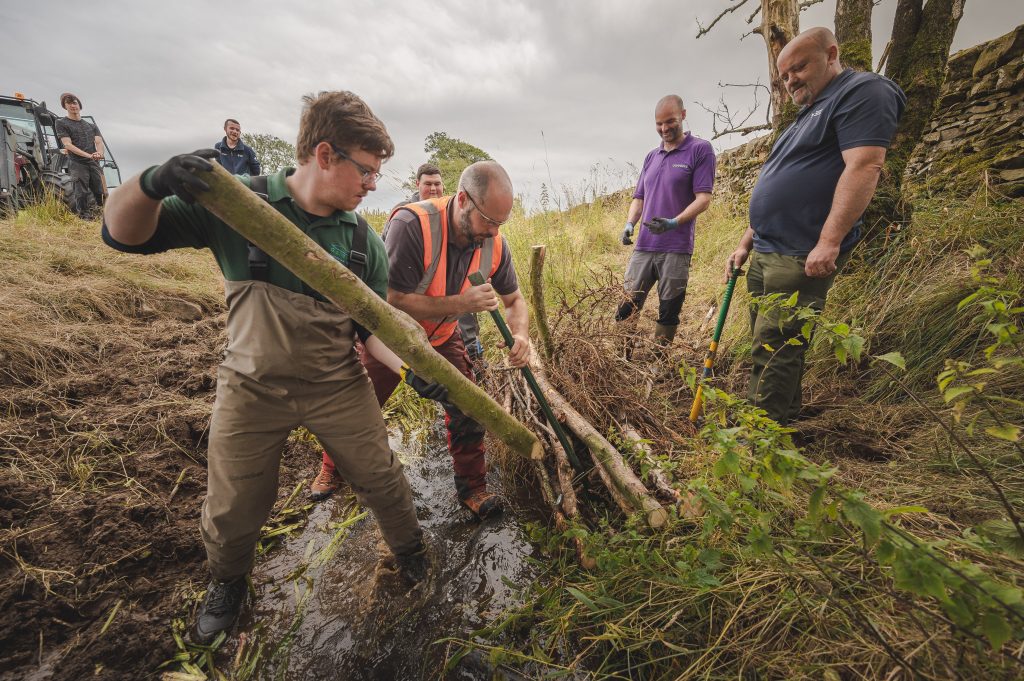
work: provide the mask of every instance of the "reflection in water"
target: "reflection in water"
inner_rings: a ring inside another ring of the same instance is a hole
[[[537,570],[526,559],[534,553],[523,532],[524,513],[509,502],[504,515],[480,523],[456,503],[450,457],[436,432],[422,456],[402,452],[402,443],[392,438],[392,447],[403,456],[419,516],[431,543],[436,567],[429,587],[408,593],[375,584],[375,566],[386,550],[371,516],[354,521],[360,511],[343,491],[312,509],[306,528],[257,564],[254,575],[258,598],[240,627],[249,657],[263,644],[255,678],[291,680],[308,679],[404,679],[439,678],[446,656],[446,645],[433,643],[446,637],[464,637],[494,619],[503,609],[518,604],[517,592],[535,578]],[[451,677],[462,679],[490,679],[493,673],[471,655]],[[501,493],[500,481],[493,470],[488,484]]]

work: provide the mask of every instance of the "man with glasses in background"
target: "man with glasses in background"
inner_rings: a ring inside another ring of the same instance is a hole
[[[389,265],[388,302],[421,322],[434,349],[475,383],[472,366],[456,320],[463,314],[496,310],[503,303],[514,342],[508,353],[511,366],[522,367],[528,363],[530,354],[528,307],[519,287],[509,248],[498,229],[508,220],[513,208],[512,184],[505,170],[494,161],[473,163],[461,175],[456,196],[429,199],[405,205],[395,210],[386,227]],[[453,461],[456,491],[460,502],[481,519],[502,511],[502,501],[487,489],[483,428],[452,405],[444,403],[449,448]],[[403,378],[374,358],[364,354],[363,361],[381,405]],[[468,282],[468,275],[479,270],[488,281],[476,287]]]

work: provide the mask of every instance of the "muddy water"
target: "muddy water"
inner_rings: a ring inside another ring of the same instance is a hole
[[[405,463],[420,520],[428,534],[435,559],[433,577],[428,587],[410,593],[393,582],[374,578],[379,558],[387,554],[371,516],[356,519],[361,511],[345,490],[314,508],[304,529],[259,561],[253,576],[256,589],[255,604],[241,622],[239,641],[245,641],[240,659],[253,658],[262,645],[253,678],[290,680],[309,679],[409,679],[432,678],[491,679],[495,673],[478,654],[467,658],[453,671],[442,674],[445,659],[458,648],[434,642],[447,637],[468,638],[472,631],[492,621],[503,609],[519,603],[518,591],[536,578],[538,569],[526,559],[535,554],[522,529],[527,520],[541,520],[526,499],[511,499],[493,470],[489,484],[511,502],[502,516],[481,522],[456,504],[450,459],[441,432],[433,431],[421,444],[406,445],[395,436],[390,443]],[[294,575],[298,567],[305,566],[304,574]]]

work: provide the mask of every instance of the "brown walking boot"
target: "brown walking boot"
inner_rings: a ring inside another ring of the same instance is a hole
[[[310,499],[313,501],[320,501],[325,499],[332,495],[341,485],[344,481],[333,467],[329,467],[326,463],[322,462],[321,468],[318,474],[313,480],[310,485]]]
[[[471,511],[479,518],[483,519],[502,512],[503,510],[503,504],[500,498],[487,490],[485,486],[472,492],[468,498],[460,499],[460,503]]]

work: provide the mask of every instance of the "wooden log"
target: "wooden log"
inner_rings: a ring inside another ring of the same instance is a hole
[[[544,296],[543,271],[546,249],[545,245],[534,245],[532,248],[530,266],[531,295],[530,299],[535,325],[541,340],[542,357],[546,360],[551,360],[555,352],[554,345],[548,324]]]
[[[449,362],[432,348],[422,327],[407,314],[387,304],[360,279],[268,204],[217,164],[213,164],[213,170],[201,176],[210,186],[210,191],[198,193],[197,201],[255,245],[346,312],[355,320],[376,335],[422,378],[443,384],[448,388],[450,401],[519,454],[537,460],[543,457],[542,446],[537,436],[504,410],[485,392],[465,377]]]
[[[667,522],[668,513],[656,500],[624,461],[620,453],[549,384],[542,372],[538,372],[537,379],[546,397],[554,408],[564,416],[566,425],[586,444],[595,462],[599,476],[611,493],[613,498],[623,511],[630,514],[637,511],[642,511],[648,523],[653,528],[660,528]]]

